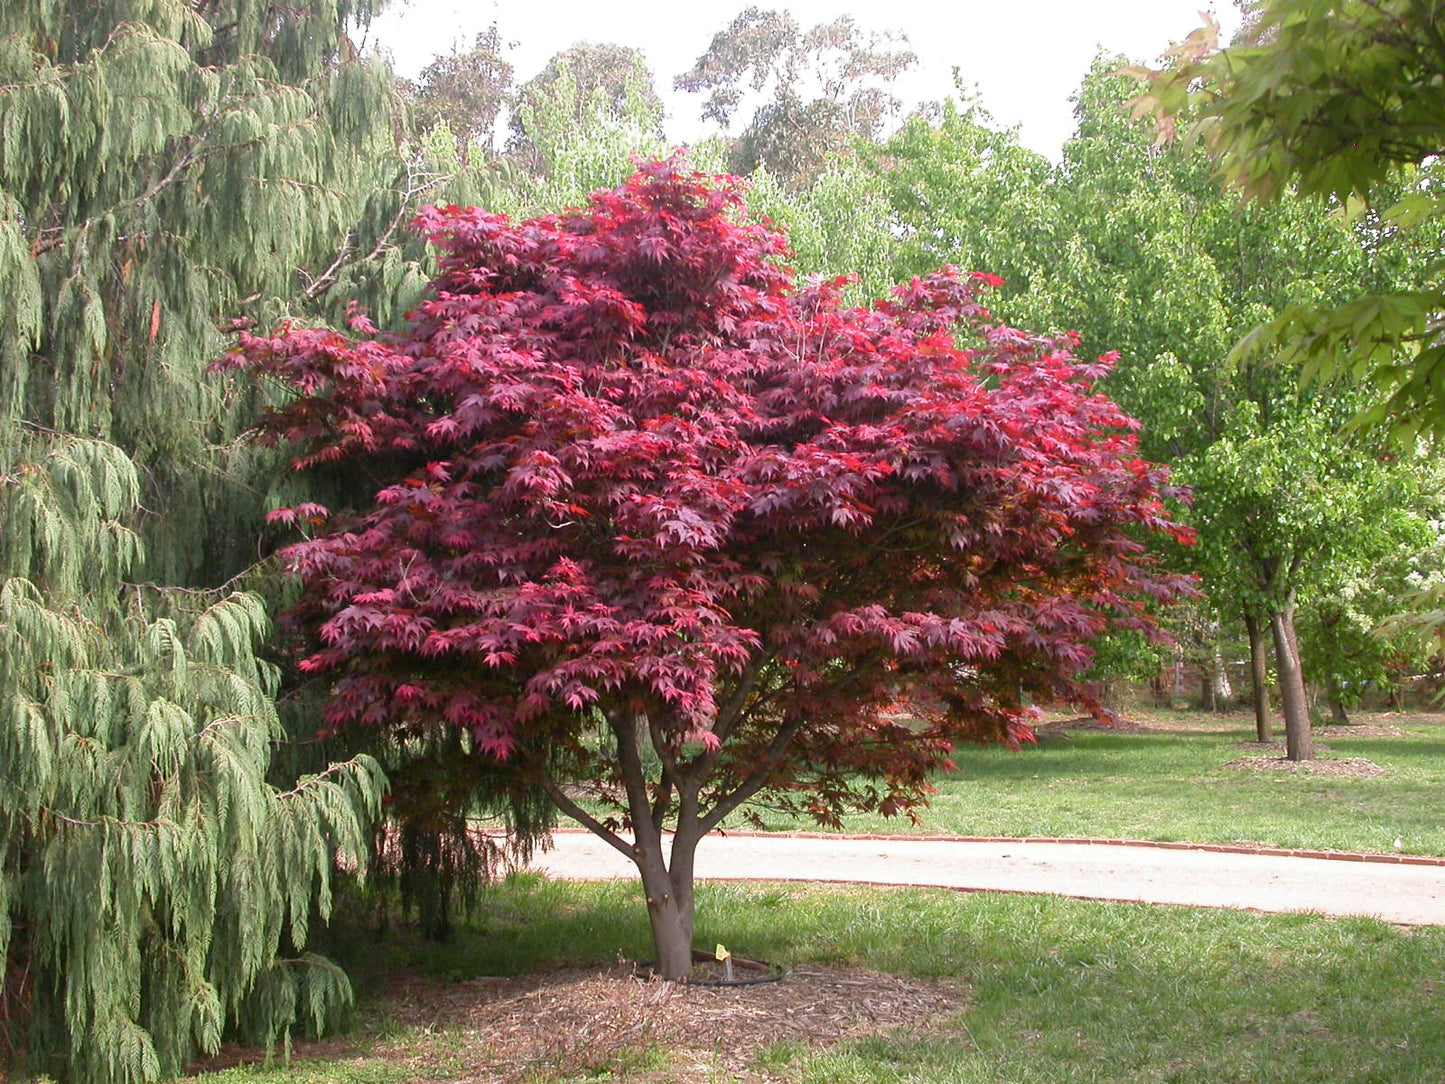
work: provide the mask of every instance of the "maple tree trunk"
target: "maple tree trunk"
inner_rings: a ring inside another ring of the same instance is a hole
[[[692,969],[692,945],[695,911],[694,867],[696,846],[703,834],[697,815],[697,794],[695,785],[684,788],[673,796],[677,803],[677,824],[669,851],[665,854],[660,818],[654,817],[641,750],[647,734],[644,715],[632,712],[608,719],[618,742],[618,764],[627,794],[634,841],[631,854],[642,880],[657,957],[655,967],[657,975],[669,981],[684,981]]]
[[[1252,698],[1256,724],[1257,739],[1261,744],[1273,741],[1268,697],[1267,650],[1264,631],[1259,616],[1247,613],[1245,620],[1250,649],[1250,668],[1252,688]]]
[[[1274,641],[1286,732],[1286,756],[1290,761],[1315,760],[1314,744],[1294,623],[1293,606],[1270,612],[1270,623]]]
[[[691,972],[695,905],[693,874],[696,840],[674,837],[670,861],[663,854],[661,836],[647,831],[651,838],[645,843],[639,841],[633,855],[642,879],[657,958],[655,968],[657,974],[666,980],[677,981],[685,980]]]

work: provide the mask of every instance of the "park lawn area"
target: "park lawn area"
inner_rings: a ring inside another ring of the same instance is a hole
[[[1445,856],[1445,821],[1438,796],[1445,791],[1445,714],[1361,716],[1364,735],[1392,727],[1401,736],[1361,736],[1349,727],[1316,727],[1316,741],[1330,748],[1320,759],[1362,758],[1385,772],[1372,778],[1230,768],[1231,761],[1283,753],[1256,745],[1252,716],[1154,711],[1128,716],[1149,730],[1055,732],[1016,751],[999,746],[961,749],[953,756],[958,770],[935,779],[937,790],[917,825],[905,818],[857,815],[845,818],[844,833],[1029,837],[1091,837],[1209,843],[1246,843],[1288,848],[1376,852],[1413,854]],[[755,807],[768,830],[818,830],[811,821]]]
[[[362,993],[354,1034],[320,1047],[299,1043],[297,1061],[202,1074],[196,1084],[399,1084],[404,1081],[632,1082],[694,1084],[716,1081],[1009,1084],[1086,1082],[1439,1084],[1445,1063],[1445,929],[1403,930],[1375,921],[1086,902],[1053,897],[829,886],[703,885],[697,938],[784,965],[791,974],[780,984],[719,991],[644,981],[615,960],[644,958],[649,949],[644,909],[634,884],[570,885],[527,874],[489,889],[476,920],[447,945],[428,944],[398,933],[359,946],[354,967]],[[822,1011],[831,1027],[808,1035],[788,1032],[796,1005]]]

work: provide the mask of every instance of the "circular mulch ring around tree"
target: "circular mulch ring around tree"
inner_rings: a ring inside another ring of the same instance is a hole
[[[1407,736],[1403,729],[1392,725],[1352,724],[1328,724],[1315,729],[1316,734],[1324,733],[1336,738],[1352,739],[1357,738],[1398,738]]]
[[[471,985],[470,997],[455,986],[448,991],[454,1026],[490,1055],[483,1066],[494,1081],[530,1079],[541,1069],[567,1076],[604,1069],[633,1053],[658,1045],[671,1051],[680,1070],[668,1079],[700,1084],[725,1073],[734,1079],[755,1079],[748,1069],[757,1048],[785,1041],[818,1048],[851,1038],[904,1032],[945,1034],[957,1042],[959,1033],[949,1022],[970,1005],[967,987],[954,982],[908,979],[864,971],[812,967],[789,970],[785,981],[738,989],[671,983],[649,978],[628,965],[564,971]]]
[[[616,1068],[659,1048],[668,1052],[671,1065],[665,1078],[678,1084],[710,1084],[720,1078],[759,1084],[775,1079],[752,1068],[758,1050],[781,1042],[819,1050],[845,1040],[884,1035],[937,1036],[957,1044],[969,1041],[956,1020],[972,1003],[967,985],[947,980],[912,979],[855,969],[812,966],[789,969],[784,981],[742,988],[708,987],[653,979],[633,965],[619,964],[449,983],[413,978],[399,981],[384,1008],[390,1024],[411,1028],[400,1039],[378,1039],[367,1044],[366,1061],[407,1069],[409,1080],[456,1080],[516,1084],[554,1076],[611,1079]],[[293,1044],[293,1057],[347,1057],[356,1039],[345,1037]],[[265,1051],[232,1046],[197,1067],[210,1070],[263,1061]]]
[[[1372,778],[1386,775],[1386,770],[1364,758],[1321,759],[1302,761],[1293,761],[1281,757],[1247,757],[1228,762],[1225,767],[1237,770],[1262,770],[1298,774],[1351,778]]]
[[[1240,741],[1233,743],[1234,748],[1263,753],[1273,753],[1284,754],[1287,747],[1285,742],[1281,741],[1264,742],[1252,741]],[[1317,742],[1315,746],[1316,755],[1331,754],[1333,750],[1330,746]]]

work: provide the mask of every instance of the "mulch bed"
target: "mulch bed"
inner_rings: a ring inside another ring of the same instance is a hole
[[[1274,741],[1262,743],[1257,741],[1241,741],[1233,743],[1234,748],[1265,753],[1273,753],[1284,754],[1287,748],[1285,741]],[[1316,754],[1329,754],[1333,752],[1332,748],[1317,741],[1315,745]]]
[[[418,1081],[515,1082],[550,1072],[565,1076],[605,1073],[620,1063],[635,1061],[655,1047],[667,1051],[670,1064],[662,1080],[703,1084],[725,1071],[731,1080],[762,1084],[772,1078],[751,1068],[757,1048],[783,1042],[813,1047],[880,1034],[946,1034],[956,1041],[967,1041],[949,1022],[969,1006],[968,988],[960,983],[907,979],[860,970],[812,966],[788,972],[782,981],[741,987],[710,987],[665,983],[621,962],[609,967],[562,970],[527,976],[443,984],[417,979],[399,985],[386,1007],[390,1021],[447,1035],[434,1053],[416,1044],[378,1043],[365,1052],[364,1062],[408,1065]],[[344,1039],[296,1044],[295,1057],[345,1057]],[[260,1060],[260,1053],[232,1049],[205,1068]],[[645,1072],[631,1078],[649,1080]]]
[[[1405,731],[1397,727],[1389,725],[1355,724],[1333,725],[1316,728],[1315,734],[1326,733],[1337,738],[1399,738],[1405,736]]]
[[[1319,759],[1306,761],[1291,761],[1282,756],[1248,757],[1228,762],[1225,767],[1238,770],[1261,770],[1335,777],[1358,778],[1372,778],[1386,775],[1386,770],[1364,758]]]

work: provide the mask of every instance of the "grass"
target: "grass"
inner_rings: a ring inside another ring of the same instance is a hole
[[[863,1039],[811,1045],[789,1039],[746,1051],[751,1080],[855,1084],[1236,1083],[1438,1084],[1445,1079],[1445,929],[1400,930],[1378,922],[930,890],[752,885],[704,885],[699,898],[698,943],[720,940],[737,950],[793,967],[840,966],[967,984],[972,996],[960,1013],[919,1035],[887,1030]],[[1438,798],[1445,776],[1445,728],[1439,717],[1390,718],[1407,736],[1377,739],[1321,730],[1332,756],[1369,758],[1388,774],[1366,779],[1228,770],[1254,735],[1248,718],[1155,713],[1149,721],[1174,731],[1143,733],[1084,732],[1015,753],[996,748],[961,751],[958,772],[942,779],[922,832],[945,835],[1099,836],[1371,851],[1445,854]],[[343,1056],[206,1075],[201,1084],[390,1084],[420,1080],[485,1080],[493,1057],[471,1033],[388,1020],[387,983],[404,971],[451,983],[649,957],[651,943],[639,890],[633,884],[573,885],[525,875],[488,890],[477,917],[451,942],[437,945],[402,933],[354,946],[348,964],[361,990],[365,1040]],[[647,1044],[594,1059],[520,1067],[528,1084],[613,1080],[635,1084],[705,1084],[737,1078],[709,1061],[706,1037],[682,1050]],[[845,827],[852,832],[919,832],[909,823],[854,816]],[[765,813],[776,829],[808,826]]]
[[[702,888],[698,939],[716,939],[787,965],[841,965],[967,983],[972,1002],[921,1037],[889,1033],[835,1044],[778,1043],[747,1052],[750,1069],[764,1079],[806,1082],[1013,1084],[1128,1082],[1293,1084],[1359,1082],[1439,1084],[1445,1069],[1445,1037],[1438,989],[1445,971],[1445,929],[1402,931],[1372,920],[1340,920],[927,890],[713,885]],[[404,967],[454,979],[513,974],[564,964],[600,963],[649,951],[644,909],[632,885],[558,885],[532,875],[490,890],[484,920],[440,951],[397,936],[368,951],[373,976]],[[406,1039],[415,1066],[427,1057],[427,1044],[442,1044],[436,1068],[397,1076],[397,1067],[363,1056],[297,1064],[288,1069],[238,1069],[202,1078],[203,1084],[386,1084],[404,1079],[488,1079],[467,1072],[489,1056],[444,1033],[418,1033]],[[606,1065],[538,1070],[534,1080],[695,1081],[699,1054],[646,1047]],[[365,1011],[375,1019],[385,1003],[372,1002]]]
[[[1228,761],[1261,754],[1238,746],[1254,740],[1252,718],[1188,713],[1153,714],[1151,723],[1179,727],[1179,732],[1122,733],[1086,732],[1013,751],[1000,747],[962,749],[954,756],[958,771],[940,777],[921,826],[902,819],[863,814],[847,817],[843,831],[850,833],[1126,838],[1211,843],[1244,842],[1288,848],[1392,852],[1397,838],[1404,853],[1445,856],[1445,818],[1439,817],[1439,795],[1445,785],[1445,729],[1438,716],[1386,719],[1406,731],[1406,737],[1350,738],[1348,729],[1320,728],[1316,737],[1333,751],[1325,756],[1368,759],[1386,770],[1385,776],[1365,779],[1229,769]],[[814,830],[814,823],[759,809],[767,827],[774,830]]]

